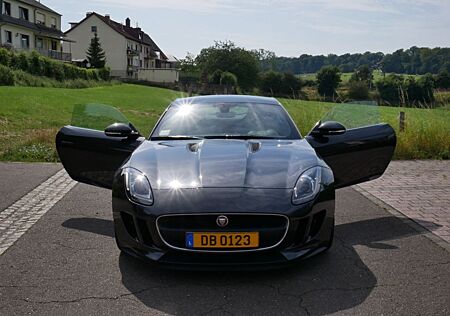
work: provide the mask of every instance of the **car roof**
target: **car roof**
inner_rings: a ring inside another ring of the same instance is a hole
[[[245,95],[209,95],[205,96],[199,96],[183,98],[179,98],[174,101],[173,104],[191,104],[212,103],[256,103],[263,104],[280,105],[279,101],[274,98],[268,97],[255,96]]]

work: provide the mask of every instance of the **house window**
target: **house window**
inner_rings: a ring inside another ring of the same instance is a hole
[[[43,49],[43,39],[41,38],[36,38],[36,48],[41,49]]]
[[[57,27],[57,23],[56,18],[52,17],[51,20],[51,28],[52,28],[56,29]]]
[[[24,49],[29,49],[30,45],[30,39],[28,35],[21,34],[21,48]]]
[[[91,32],[96,33],[97,33],[97,26],[91,26]]]
[[[7,2],[4,2],[4,14],[10,16],[11,16],[11,4]]]
[[[51,43],[51,50],[56,51],[57,49],[57,41],[52,40]]]
[[[29,13],[28,9],[21,7],[19,7],[19,15],[20,19],[27,20],[28,22],[29,18]]]
[[[10,31],[5,31],[5,43],[13,44],[12,43],[12,32]]]
[[[139,65],[142,69],[142,60],[139,60]]]
[[[36,23],[39,24],[45,25],[45,15],[41,13],[37,12],[36,13]]]

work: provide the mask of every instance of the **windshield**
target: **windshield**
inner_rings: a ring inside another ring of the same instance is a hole
[[[188,138],[262,138],[285,139],[298,139],[300,136],[294,124],[286,112],[280,105],[272,104],[246,103],[203,103],[199,104],[175,104],[171,105],[158,124],[151,137],[153,139]]]

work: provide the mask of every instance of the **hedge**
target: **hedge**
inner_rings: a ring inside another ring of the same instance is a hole
[[[43,76],[58,80],[58,81],[79,79],[84,80],[92,80],[97,81],[102,80],[106,81],[110,79],[110,72],[109,68],[95,69],[87,69],[78,67],[71,64],[60,62],[47,57],[45,57],[34,51],[30,53],[20,52],[18,53],[4,48],[0,48],[0,65],[6,66],[13,70],[20,70],[36,76]]]

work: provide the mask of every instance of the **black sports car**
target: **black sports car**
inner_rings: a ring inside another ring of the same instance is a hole
[[[168,267],[195,268],[233,268],[238,269],[279,266],[318,254],[330,248],[333,240],[335,201],[335,189],[374,179],[382,175],[391,160],[396,144],[395,132],[387,123],[346,130],[342,124],[333,121],[319,122],[305,138],[301,136],[293,121],[280,103],[271,97],[229,96],[207,96],[178,99],[171,104],[160,118],[148,139],[142,137],[131,123],[114,123],[103,131],[72,126],[63,127],[56,136],[56,144],[59,156],[69,175],[77,181],[112,189],[113,213],[117,245],[124,252]]]

